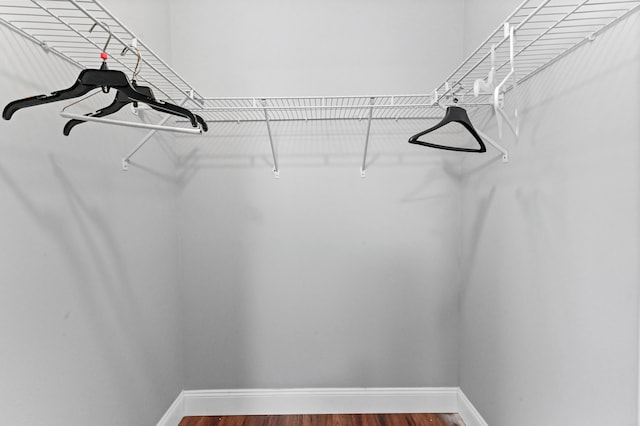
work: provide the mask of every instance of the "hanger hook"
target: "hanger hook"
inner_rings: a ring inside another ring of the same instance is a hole
[[[121,53],[121,56],[124,56],[128,51],[135,50],[135,52],[137,56],[137,60],[133,73],[132,80],[135,80],[137,76],[139,73],[139,67],[141,60],[141,53],[139,49],[137,47],[133,46],[125,46]]]
[[[102,52],[106,53],[107,52],[107,48],[111,40],[112,36],[112,32],[110,29],[109,25],[102,21],[101,20],[101,25],[105,28],[108,33],[108,37]],[[92,26],[89,31],[91,33],[95,28],[98,24],[97,20]]]

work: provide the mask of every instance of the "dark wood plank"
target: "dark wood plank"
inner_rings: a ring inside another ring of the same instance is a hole
[[[426,414],[354,414],[340,415],[336,414],[328,415],[274,415],[252,416],[219,416],[197,417],[184,417],[179,426],[465,426],[458,414]]]

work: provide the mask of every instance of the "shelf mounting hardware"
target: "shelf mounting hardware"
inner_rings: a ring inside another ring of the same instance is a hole
[[[122,171],[128,171],[128,167],[130,163],[131,157],[139,151],[155,134],[159,130],[164,130],[163,126],[171,117],[170,115],[166,115],[156,126],[149,127],[153,125],[146,125],[146,128],[151,128],[152,130],[146,134],[138,144],[127,156],[122,159]],[[201,133],[201,129],[172,128],[166,128],[166,130],[179,131],[179,132],[194,133]],[[191,98],[186,97],[177,105],[182,106]],[[192,97],[193,92],[189,93]],[[140,127],[139,125],[134,127]]]
[[[502,154],[502,162],[505,163],[509,162],[509,155],[507,150],[491,138],[488,135],[476,128],[476,132],[481,136],[483,140],[491,145]]]
[[[368,149],[370,134],[371,125],[373,114],[373,110],[375,103],[375,97],[371,97],[369,101],[369,105],[370,105],[368,113],[368,119],[366,135],[365,142],[362,165],[361,164],[360,174],[361,178],[366,177],[366,165]]]
[[[279,170],[276,153],[271,129],[269,116],[267,107],[266,103],[266,99],[261,99],[261,101],[263,108],[266,126],[267,128],[270,145],[272,153],[273,161],[273,171],[275,178],[280,178]]]
[[[510,70],[501,82],[494,88],[493,105],[496,117],[498,128],[498,133],[501,140],[503,132],[503,121],[506,122],[509,128],[517,139],[519,135],[519,122],[517,104],[518,106],[517,89],[518,83],[516,75],[515,62],[515,27],[509,23],[507,21],[504,25],[504,36],[509,39],[509,58]],[[513,77],[513,82],[512,89],[516,106],[515,109],[515,123],[513,123],[508,115],[504,110],[504,90],[505,84]]]

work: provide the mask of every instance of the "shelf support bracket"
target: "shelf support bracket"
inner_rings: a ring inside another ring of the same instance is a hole
[[[499,138],[502,139],[503,131],[503,122],[504,120],[516,138],[519,136],[519,127],[517,87],[518,83],[516,75],[515,62],[515,27],[507,22],[504,25],[504,36],[509,39],[509,58],[510,70],[506,77],[495,87],[493,103],[498,127]],[[503,87],[511,77],[513,80],[513,92],[516,105],[515,112],[515,123],[512,122],[507,114],[504,110],[504,98]]]
[[[138,144],[127,156],[122,159],[122,171],[128,171],[129,166],[131,158],[134,155],[155,135],[158,130],[155,129],[148,132],[142,139]],[[156,125],[161,126],[165,125],[167,121],[172,117],[168,114]],[[177,105],[182,106],[191,98],[186,97]],[[193,90],[189,95],[193,96]]]
[[[269,116],[266,104],[266,99],[261,99],[262,104],[265,118],[265,121],[268,133],[270,145],[272,153],[273,161],[273,172],[275,177],[278,178],[280,177],[279,173],[279,169],[277,160],[277,156],[275,150],[273,138],[271,129]]]
[[[363,159],[360,171],[361,178],[366,177],[366,165],[368,149],[370,134],[371,125],[373,112],[373,108],[375,104],[375,97],[370,97],[370,105],[368,115],[368,119],[366,135],[365,142],[364,150]]]
[[[492,146],[502,154],[502,162],[505,163],[509,162],[509,157],[508,150],[503,147],[493,139],[485,133],[481,131],[477,128],[475,128],[476,131],[481,138]],[[438,105],[444,109],[445,107],[439,104]]]
[[[509,155],[507,150],[487,135],[483,132],[476,128],[476,131],[480,136],[483,140],[491,145],[497,150],[502,153],[502,159],[503,163],[507,163],[509,160]]]

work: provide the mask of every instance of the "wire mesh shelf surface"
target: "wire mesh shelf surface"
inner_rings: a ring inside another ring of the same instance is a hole
[[[0,0],[0,24],[10,28],[42,46],[46,50],[81,68],[97,68],[100,63],[99,53],[102,51],[110,30],[112,37],[108,50],[113,69],[119,69],[131,75],[138,59],[133,52],[121,57],[120,51],[138,37],[97,0]],[[136,47],[141,51],[141,72],[137,78],[138,82],[152,87],[157,97],[177,102],[189,95],[192,88],[171,67],[139,39]],[[91,28],[95,23],[97,27],[90,33]],[[193,95],[199,97],[197,93]]]
[[[526,80],[583,44],[593,39],[612,25],[640,8],[640,0],[525,0],[504,22],[515,27],[515,60],[516,80],[520,83]],[[504,25],[501,25],[435,90],[441,94],[453,92],[460,96],[472,96],[475,79],[486,79],[492,69],[491,50],[495,46],[495,80],[502,81],[510,71],[510,47],[504,32]],[[505,87],[505,92],[513,87],[513,79]]]
[[[438,113],[439,107],[433,104],[431,95],[397,95],[393,96],[338,96],[316,97],[282,97],[260,98],[204,98],[204,107],[196,109],[206,120],[223,122],[262,121],[266,119],[273,121],[346,120],[359,120],[368,119],[370,114],[372,119],[416,119],[436,117]]]

